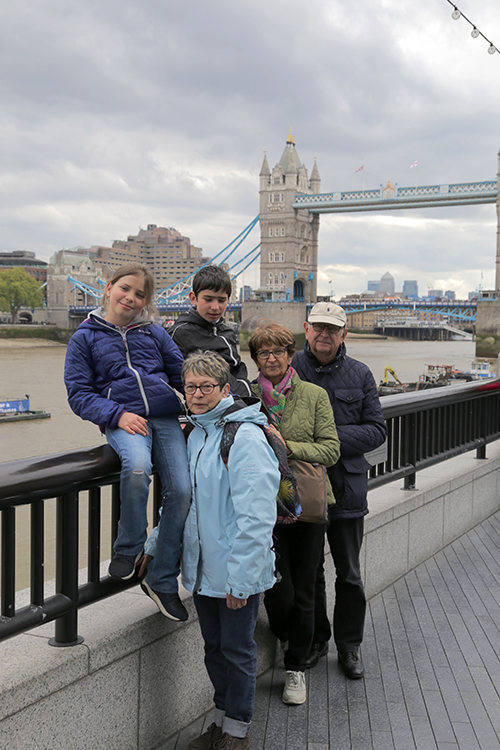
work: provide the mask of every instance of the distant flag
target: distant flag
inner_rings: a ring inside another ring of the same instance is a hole
[[[411,166],[410,167],[410,168],[414,168],[418,167],[418,160],[414,162],[413,162]]]
[[[364,165],[363,165],[354,172],[356,173],[362,171],[364,169]]]

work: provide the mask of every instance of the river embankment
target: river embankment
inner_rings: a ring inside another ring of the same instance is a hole
[[[22,341],[28,340],[32,342],[39,342],[50,341],[62,344],[67,344],[74,330],[63,329],[52,326],[31,324],[27,325],[0,325],[0,343],[6,341],[16,341],[20,346]]]

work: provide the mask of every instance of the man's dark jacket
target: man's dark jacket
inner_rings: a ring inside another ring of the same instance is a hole
[[[295,354],[292,365],[302,379],[321,386],[328,392],[333,410],[341,448],[341,454],[338,463],[327,470],[337,503],[329,508],[330,520],[338,518],[354,518],[363,516],[368,513],[367,500],[367,472],[371,465],[365,459],[364,454],[380,446],[387,436],[387,429],[380,403],[374,378],[369,368],[363,363],[347,356],[345,344],[342,343],[333,361],[322,366],[312,353],[307,342],[304,351]]]
[[[231,393],[245,397],[252,395],[248,380],[247,366],[242,362],[237,350],[237,342],[234,330],[221,319],[214,324],[207,321],[199,315],[194,307],[187,312],[180,315],[172,326],[168,328],[168,332],[182,353],[185,358],[195,350],[208,350],[216,352],[228,363],[230,370],[230,379]]]

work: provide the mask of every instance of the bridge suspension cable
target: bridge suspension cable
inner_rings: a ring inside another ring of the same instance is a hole
[[[215,264],[221,266],[230,258],[247,237],[259,221],[259,214],[237,236],[229,244],[213,257],[210,261],[179,281],[158,291],[155,296],[155,302],[160,303],[164,303],[175,299],[180,302],[181,297],[185,299],[191,288],[191,279],[200,269],[212,264],[230,248],[234,245],[231,251]],[[229,270],[230,271],[259,247],[261,243],[240,260],[235,263]],[[257,254],[248,265],[256,260],[258,256]]]

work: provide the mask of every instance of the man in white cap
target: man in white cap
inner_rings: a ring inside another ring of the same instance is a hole
[[[327,536],[336,570],[335,599],[333,618],[333,631],[340,667],[349,679],[359,679],[365,674],[360,654],[365,619],[366,601],[361,575],[359,557],[363,538],[364,516],[368,513],[367,500],[367,472],[370,466],[363,455],[379,446],[386,440],[387,428],[382,412],[374,378],[369,368],[359,361],[347,356],[344,342],[347,334],[345,310],[332,302],[318,302],[311,310],[308,320],[304,325],[306,340],[304,351],[295,354],[292,364],[301,379],[322,386],[328,393],[332,406],[341,446],[341,454],[337,464],[327,470],[337,503],[329,507],[329,522]],[[307,667],[314,667],[328,651],[328,642],[332,633],[327,611],[323,556],[318,570],[315,611],[315,636]]]

